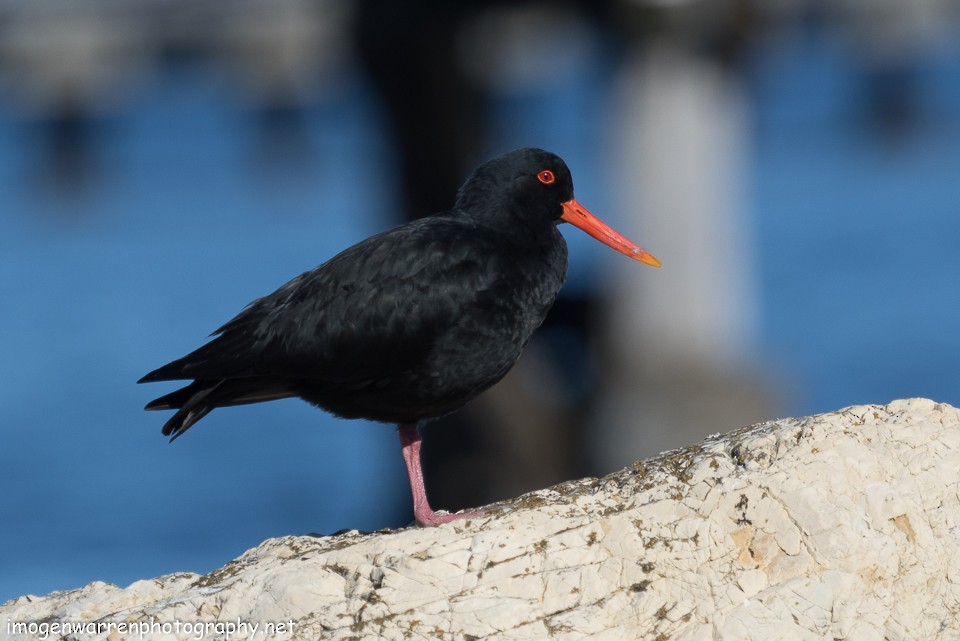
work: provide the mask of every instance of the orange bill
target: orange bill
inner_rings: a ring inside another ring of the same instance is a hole
[[[660,267],[662,263],[652,255],[600,220],[574,199],[562,203],[563,213],[560,219],[577,227],[601,242],[621,253],[638,261],[654,267]]]

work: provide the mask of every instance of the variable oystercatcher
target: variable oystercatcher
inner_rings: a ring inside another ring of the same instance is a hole
[[[213,334],[213,339],[195,351],[145,375],[139,382],[194,379],[189,385],[148,403],[146,410],[177,409],[161,430],[172,442],[213,409],[297,396],[338,416],[397,424],[411,486],[416,522],[425,527],[480,513],[437,515],[428,505],[420,463],[420,422],[454,411],[500,380],[509,371],[556,298],[567,271],[567,247],[556,225],[566,221],[629,257],[658,268],[660,261],[596,218],[574,199],[571,173],[558,155],[527,147],[505,154],[479,166],[461,187],[452,210],[417,220],[368,238],[252,303]]]

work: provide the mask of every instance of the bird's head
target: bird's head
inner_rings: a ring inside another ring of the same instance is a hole
[[[555,154],[537,148],[522,148],[499,156],[477,167],[460,189],[457,196],[457,208],[475,216],[503,224],[502,218],[507,215],[517,220],[513,224],[541,225],[545,222],[553,223],[566,222],[574,225],[605,244],[631,258],[658,268],[660,261],[593,215],[574,198],[572,177],[566,163]]]

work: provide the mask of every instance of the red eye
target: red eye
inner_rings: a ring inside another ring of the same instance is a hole
[[[544,184],[551,184],[555,182],[555,176],[553,172],[549,170],[544,170],[537,174],[537,177],[540,182]]]

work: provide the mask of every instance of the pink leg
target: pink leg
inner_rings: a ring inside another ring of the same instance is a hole
[[[419,526],[434,526],[454,520],[472,518],[482,516],[483,512],[472,512],[444,515],[437,515],[431,508],[427,500],[420,459],[421,439],[416,424],[408,423],[398,425],[398,432],[407,469],[412,493],[415,519]]]

